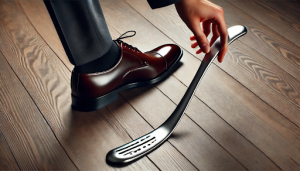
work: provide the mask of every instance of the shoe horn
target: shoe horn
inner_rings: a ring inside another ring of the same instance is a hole
[[[211,47],[211,52],[207,53],[202,61],[200,66],[193,79],[191,83],[183,97],[174,111],[166,121],[160,126],[156,129],[149,133],[133,141],[112,150],[107,153],[106,160],[108,164],[117,165],[122,165],[130,162],[140,158],[144,156],[158,147],[164,142],[165,142],[174,130],[176,126],[179,122],[182,116],[190,102],[193,95],[200,82],[208,68],[212,62],[217,56],[221,48],[220,36],[214,43]],[[247,29],[243,26],[238,25],[228,28],[228,45],[238,38],[247,33]]]

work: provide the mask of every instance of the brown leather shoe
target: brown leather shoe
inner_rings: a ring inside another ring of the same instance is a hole
[[[182,50],[179,46],[172,44],[163,45],[148,52],[143,53],[137,49],[118,39],[116,40],[121,50],[121,56],[119,61],[114,67],[107,71],[102,72],[85,74],[77,73],[73,70],[71,79],[72,97],[72,105],[73,109],[81,111],[91,111],[103,108],[118,98],[118,92],[131,88],[153,84],[165,78],[170,74],[170,70],[179,62],[183,54]]]

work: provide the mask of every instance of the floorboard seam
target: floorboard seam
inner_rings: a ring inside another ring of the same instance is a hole
[[[152,129],[156,129],[140,114],[131,104],[123,95],[119,94],[136,112],[144,119],[142,120],[145,120]],[[171,146],[175,148],[188,162],[189,160],[189,163],[193,166],[198,170],[200,170],[188,159],[187,159],[185,155],[181,153],[181,151],[177,148],[170,142],[168,141],[170,140],[167,140]],[[114,30],[120,34],[113,26],[111,26]],[[153,86],[156,88],[160,91],[161,91],[157,86]],[[132,8],[130,5],[129,6]],[[164,93],[163,94],[166,96]]]
[[[300,166],[293,158],[290,159],[294,162],[299,166]]]
[[[129,133],[117,119],[116,119],[118,123],[126,133],[129,137],[131,140],[131,141],[135,140],[133,138]],[[147,154],[146,158],[148,158],[151,163],[159,170],[161,170],[148,156]],[[112,128],[114,130],[117,132],[117,131],[109,121],[107,120],[105,116],[104,115],[104,119]],[[112,114],[113,113],[107,106],[107,110]],[[100,114],[98,111],[97,109],[97,113]]]
[[[52,50],[52,48],[48,43],[40,34],[37,29],[36,29],[31,21],[27,15],[24,9],[23,8],[23,7],[20,3],[19,1],[18,3],[20,6],[22,10],[22,11],[31,25],[35,31],[45,43],[57,57],[63,64],[68,70],[72,72],[72,70],[70,70],[67,66],[61,59],[61,57],[60,59],[58,55],[54,50],[53,48]]]
[[[249,170],[238,160],[236,159],[238,158],[236,158],[226,149],[216,140],[206,131],[195,121],[185,112],[184,115],[186,116],[193,122],[202,130],[214,141],[229,154],[239,163],[247,170]],[[171,99],[159,89],[159,91],[161,91],[161,93],[162,93],[171,101],[177,106],[177,104]],[[208,105],[203,102],[206,106]],[[226,123],[228,124],[227,121]],[[195,96],[194,94],[193,96]]]
[[[213,63],[213,64],[224,72],[235,80],[249,91],[260,99],[265,103],[268,105],[283,116],[285,118],[295,125],[296,127],[300,128],[300,127],[286,117],[280,112],[276,109],[261,98],[247,87],[240,82],[229,74],[229,73],[225,71],[217,65]],[[127,4],[141,16],[146,20],[154,27],[167,37],[174,42],[176,42],[168,36],[161,30],[157,27],[151,22],[146,18],[138,11],[133,7],[126,1]],[[182,47],[185,51],[197,59],[201,61],[203,61],[196,57],[190,52],[184,48]],[[272,161],[276,166],[282,170],[279,166],[264,153],[258,148],[255,146],[258,149]],[[244,137],[244,136],[233,127],[229,124],[231,127],[235,129],[238,133]],[[183,82],[181,82],[178,78],[174,76],[175,78],[186,86]],[[208,105],[201,100],[203,103],[211,109]],[[254,145],[252,142],[247,139],[245,139],[249,142]],[[195,95],[199,100],[201,99],[199,98]],[[213,111],[215,112],[214,109]],[[218,116],[220,117],[219,114]],[[223,118],[222,119],[225,121]],[[228,124],[227,121],[226,123]]]
[[[267,156],[264,152],[263,153],[260,149],[244,136],[230,124],[223,118],[214,110],[208,105],[198,97],[199,96],[193,95],[198,99],[210,109],[215,113],[224,121],[237,132],[243,137],[250,143],[260,151],[268,158],[281,170],[282,170],[274,161],[269,158],[269,156]],[[267,104],[272,108],[275,110],[288,120],[287,118],[271,106],[267,103],[261,99],[261,100]],[[183,85],[186,87],[186,86],[184,83]],[[179,79],[175,77],[177,80]],[[186,115],[189,117],[187,114]],[[294,124],[293,121],[292,123]],[[197,122],[196,124],[198,125]],[[297,126],[296,123],[295,125]]]
[[[141,116],[143,120],[153,129],[152,125],[135,109],[131,104],[123,95],[119,94],[130,106],[132,109],[136,111],[139,116],[140,114],[140,118]],[[154,164],[155,168],[156,166],[158,170],[161,170],[155,163],[153,160],[152,161],[148,155],[151,153],[149,153],[145,156]],[[125,131],[131,139],[133,141],[134,139],[127,131],[122,125],[123,124],[120,124],[121,126]]]
[[[276,111],[282,115],[282,116],[288,120],[293,124],[300,129],[300,127],[292,121],[285,116],[280,112],[256,94],[243,84],[227,72],[214,63],[212,64],[214,65],[224,72],[229,76],[235,80],[241,85],[251,92],[253,94],[256,96],[271,107]],[[175,43],[177,41],[175,41],[164,33],[164,32],[157,27],[151,22],[140,13],[126,1],[127,4],[141,16],[146,20],[154,27],[158,30],[168,38]],[[193,55],[193,54],[186,49],[182,47],[184,50],[195,58],[201,61],[202,61],[202,60]],[[292,75],[288,73],[290,75],[294,78],[299,81],[299,80],[292,76]],[[181,82],[176,76],[175,78]],[[277,66],[282,69],[282,68],[275,64]],[[280,36],[282,37],[281,34]]]
[[[275,33],[287,41],[293,44],[298,47],[299,47],[298,45],[293,42],[292,42],[286,38],[284,37],[280,34],[268,26],[256,19],[249,14],[245,12],[236,6],[232,3],[230,1],[226,0],[226,2],[227,2],[233,6],[233,7],[239,9],[237,10],[241,11],[246,15],[252,18],[263,25],[270,29]],[[269,59],[264,56],[266,55],[264,55],[259,52],[255,50],[255,51],[259,53],[271,62],[273,63],[280,68],[286,72],[285,70]],[[287,73],[297,80],[300,81],[300,80],[294,77],[294,76],[287,72]],[[250,48],[255,49],[251,46],[248,47],[252,47]]]
[[[248,139],[236,129],[230,124],[222,117],[214,110],[204,102],[198,97],[196,95],[196,98],[206,105],[210,110],[211,110],[221,119],[233,129],[239,134],[246,140],[261,152],[271,161],[281,170],[282,170],[274,161],[259,148]]]
[[[274,108],[250,90],[229,74],[218,66],[219,65],[214,64],[231,77],[246,88],[256,96],[271,107],[276,111],[282,115],[288,120],[299,128],[295,123],[290,120]],[[24,13],[28,20],[31,24],[37,33],[41,38],[55,54],[68,69],[70,71],[68,67],[65,64],[58,56],[45,40],[41,36],[34,26],[33,25],[24,11],[23,7],[19,4],[23,10]],[[18,76],[17,76],[19,80],[35,104],[42,115],[43,115],[38,107],[33,99],[21,81]],[[164,34],[161,30],[156,27],[148,20],[137,11],[137,12],[157,29],[167,37],[174,42],[171,38]],[[122,96],[138,114],[153,128],[151,124],[148,123],[142,115],[138,112],[136,110],[126,99]],[[264,153],[258,148],[253,144],[253,145],[271,160],[277,167],[281,169],[281,168]],[[47,123],[49,127],[50,127],[58,142],[60,143],[60,142],[56,136],[52,129],[47,121],[44,116],[43,117],[44,119]],[[194,121],[186,114],[186,116],[187,116],[194,122],[204,131],[212,138],[205,130]],[[229,125],[248,141],[252,144],[251,141],[250,141],[247,139],[233,127],[229,123]],[[207,106],[214,112],[216,112],[212,109],[206,104],[198,97],[195,94],[195,96]],[[131,139],[133,139],[132,138],[129,133],[125,130],[123,126],[120,124],[121,126],[125,131]],[[147,157],[160,171],[160,168],[156,166],[156,165],[147,155]],[[174,76],[176,79],[184,85],[186,85],[184,83]],[[78,168],[74,162],[73,162],[69,156],[68,156],[73,163],[76,167],[78,170]],[[216,114],[228,124],[223,118],[216,113]],[[169,142],[170,144],[182,154],[182,153]],[[280,67],[270,60],[273,63],[277,66],[282,69],[281,67]],[[136,11],[130,4],[128,5],[130,6]],[[201,60],[193,55],[196,58],[201,61]],[[291,76],[297,80],[296,78],[291,75]],[[64,150],[65,150],[61,144],[60,144]],[[277,35],[278,33],[274,31]],[[189,51],[186,52],[190,53],[192,55]],[[221,146],[222,145],[219,145],[223,148],[225,148]],[[269,28],[272,30],[274,29]],[[168,96],[165,97],[169,98]],[[174,103],[171,99],[170,100]],[[66,150],[65,153],[67,154]],[[158,89],[161,91],[159,88]],[[217,141],[216,142],[219,144]],[[226,149],[225,150],[228,152]],[[191,164],[194,166],[192,163]]]
[[[33,102],[42,116],[45,121],[51,130],[54,136],[64,151],[67,156],[77,169],[78,171],[79,169],[72,159],[71,159],[69,155],[64,148],[56,135],[53,130],[49,123],[46,119],[44,115],[42,113],[40,109],[29,92],[28,91],[23,83],[10,64],[5,56],[4,56],[6,60],[10,66],[12,70],[15,74],[22,85]],[[21,8],[24,15],[26,16],[27,20],[29,20],[28,17],[24,11],[24,10],[18,1],[18,4]],[[31,24],[33,26],[31,22],[29,21]],[[35,30],[35,31],[37,30],[33,27]],[[43,39],[42,39],[42,40],[46,41]]]
[[[261,100],[266,104],[276,111],[289,121],[293,124],[300,129],[300,127],[295,123],[288,118],[272,106],[267,102],[260,97],[255,93],[243,84],[231,75],[226,71],[221,68],[217,65],[213,63],[213,65],[214,65],[224,72],[229,76],[239,83],[241,85],[244,87],[253,94]],[[188,53],[194,57],[198,60],[200,60],[202,63],[202,60],[196,57],[190,52],[188,51],[184,48],[183,49]],[[181,82],[176,76],[174,76],[177,80]],[[182,81],[183,85],[185,85],[187,88],[187,84],[186,86]],[[174,42],[172,39],[171,40]],[[195,96],[197,97],[196,94]]]
[[[8,61],[4,55],[5,59],[11,68],[12,70],[15,74],[19,81],[22,85],[31,99],[32,101],[35,105],[38,110],[47,124],[51,130],[54,136],[64,151],[70,160],[78,170],[79,170],[77,166],[76,164],[75,166],[75,164],[66,151],[63,147],[59,140],[58,139],[52,128],[42,113],[40,109],[29,92],[28,91],[23,83],[19,77],[15,72],[15,71],[12,67]]]
[[[199,170],[185,155],[177,148],[168,140],[167,140],[171,146],[175,148],[187,161],[189,161],[190,164],[194,166],[197,170]],[[122,96],[125,100],[125,101],[129,103],[132,108],[145,120],[151,127],[152,129],[156,129],[140,114],[130,103],[130,102],[126,101],[128,100],[126,99]],[[159,91],[161,90],[159,89],[155,86]],[[166,96],[165,93],[164,95]]]
[[[264,57],[265,57],[265,59],[269,61],[271,63],[272,63],[282,70],[286,73],[290,75],[292,77],[299,82],[300,82],[300,80],[295,77],[285,70],[278,65],[274,62],[258,51],[251,46],[249,46],[241,41],[239,40],[235,40],[238,41],[246,46],[247,46],[253,50],[254,51],[258,53]]]
[[[3,131],[1,127],[0,128],[0,132],[3,136],[8,147],[9,148],[12,155],[15,161],[15,162],[17,165],[19,169],[20,171],[21,169],[18,162],[17,161],[15,156],[7,140],[7,139],[3,133]],[[4,56],[1,51],[0,52],[3,56]]]

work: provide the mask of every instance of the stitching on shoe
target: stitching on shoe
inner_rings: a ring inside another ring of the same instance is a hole
[[[156,52],[152,51],[148,51],[149,53],[153,53],[157,54],[163,58],[164,59],[166,66],[166,71],[168,69],[167,66],[167,62],[165,58],[164,58],[165,57],[160,54]],[[147,52],[146,51],[146,53],[147,53]]]
[[[129,52],[124,51],[123,53],[127,53],[139,59],[141,63],[142,65],[143,63],[143,61],[137,56]]]
[[[143,61],[137,56],[131,53],[124,51],[122,51],[121,47],[120,49],[122,52],[121,56],[118,62],[115,66],[110,69],[106,71],[93,73],[89,73],[86,75],[98,75],[107,73],[112,71],[113,70],[121,63],[123,56],[124,53],[127,53],[139,59],[142,65],[143,65]],[[121,46],[124,44],[122,43],[120,46]]]

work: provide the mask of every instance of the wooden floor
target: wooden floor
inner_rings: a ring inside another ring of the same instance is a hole
[[[105,157],[108,151],[149,132],[160,125],[173,111],[189,85],[204,55],[195,55],[195,50],[190,47],[189,37],[191,33],[178,16],[174,6],[151,10],[146,0],[100,0],[112,37],[116,38],[128,30],[137,30],[137,36],[124,40],[144,51],[166,43],[176,43],[184,49],[182,64],[167,80],[154,86],[143,87],[122,92],[118,100],[106,107],[94,112],[84,113],[71,110],[70,74],[73,67],[66,56],[44,4],[42,0],[0,0],[0,170],[14,169],[31,170],[36,169],[67,170],[111,170],[115,169],[138,170],[300,170],[300,1],[218,0],[211,1],[223,7],[228,27],[239,24],[248,27],[248,33],[230,46],[224,61],[221,65],[216,61],[209,69],[198,89],[190,105],[173,135],[159,148],[145,157],[125,167],[115,168],[106,164]]]

